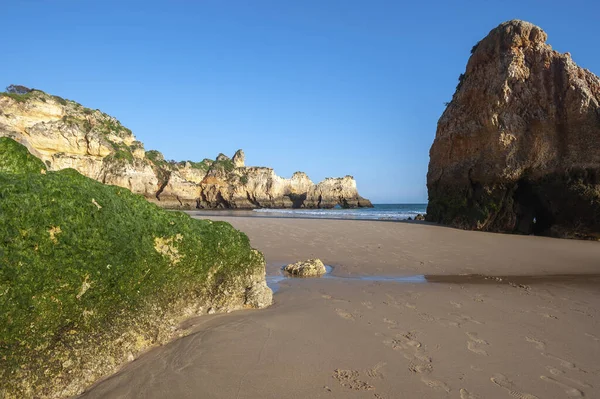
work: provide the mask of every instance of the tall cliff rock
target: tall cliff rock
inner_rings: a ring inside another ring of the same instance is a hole
[[[166,208],[192,209],[197,208],[225,208],[248,209],[264,207],[279,208],[291,208],[310,207],[331,208],[337,205],[344,207],[372,207],[369,201],[359,196],[354,179],[349,176],[339,179],[327,179],[316,186],[304,173],[298,172],[288,179],[277,176],[271,168],[245,166],[245,154],[239,149],[232,158],[220,154],[215,161],[205,159],[201,162],[182,162],[166,161],[159,151],[145,151],[142,143],[136,140],[131,131],[123,126],[114,118],[97,110],[92,110],[74,102],[36,90],[23,89],[18,93],[0,93],[0,137],[10,137],[26,146],[30,152],[39,158],[52,170],[72,168],[87,176],[104,183],[127,188]]]
[[[540,234],[567,237],[600,237],[600,79],[589,71],[576,66],[569,53],[556,52],[546,43],[547,35],[542,29],[527,22],[514,20],[499,25],[474,47],[465,72],[459,79],[457,90],[439,121],[435,140],[431,148],[427,181],[429,196],[427,215],[429,220],[472,229]]]

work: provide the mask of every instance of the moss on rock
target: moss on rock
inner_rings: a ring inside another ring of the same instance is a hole
[[[45,172],[47,168],[41,160],[29,153],[26,147],[9,138],[4,137],[0,137],[0,173],[10,173],[14,174],[31,173],[39,173],[43,170]]]
[[[173,328],[182,317],[205,311],[208,305],[225,310],[247,306],[246,291],[258,284],[264,291],[264,257],[251,248],[247,236],[226,223],[192,219],[184,213],[165,211],[123,188],[101,184],[70,169],[42,174],[46,167],[22,146],[9,139],[0,139],[0,300],[0,397],[60,397],[76,394],[96,379],[108,373],[149,345],[164,342],[171,337]]]

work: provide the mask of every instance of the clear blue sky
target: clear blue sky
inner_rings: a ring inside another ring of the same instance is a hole
[[[329,176],[355,175],[360,193],[376,202],[425,202],[428,153],[445,102],[451,99],[459,74],[463,72],[472,46],[501,22],[518,17],[541,26],[549,35],[549,43],[558,51],[571,53],[576,63],[600,74],[599,32],[600,8],[597,1],[492,1],[438,2],[290,0],[212,1],[1,0],[3,35],[0,87],[19,83],[71,99],[115,116],[144,142],[147,149],[160,149],[167,159],[199,160],[244,148],[248,164],[273,167],[277,173],[288,178],[296,170],[304,170],[315,182]]]

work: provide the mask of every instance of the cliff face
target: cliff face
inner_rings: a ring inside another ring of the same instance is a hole
[[[332,208],[337,205],[345,208],[372,207],[370,201],[359,196],[356,187],[356,181],[350,176],[338,179],[329,178],[316,185],[309,178],[304,172],[297,172],[289,179],[277,176],[272,168],[258,167],[233,166],[236,159],[235,155],[233,161],[221,154],[211,166],[201,184],[201,196],[198,204],[199,208],[249,209],[256,208]],[[243,154],[240,149],[236,154]]]
[[[50,171],[72,168],[87,176],[104,183],[125,187],[136,193],[151,196],[155,193],[158,181],[152,169],[152,164],[145,159],[145,153],[142,143],[136,140],[130,130],[124,127],[114,118],[97,110],[92,110],[70,101],[35,90],[23,95],[0,95],[0,136],[12,138],[26,146],[30,152],[45,162]]]
[[[600,237],[600,79],[589,71],[576,66],[570,55],[556,52],[546,42],[547,35],[542,29],[527,22],[514,20],[501,24],[474,47],[465,72],[461,77],[454,96],[439,121],[435,140],[431,148],[427,181],[429,196],[427,219],[466,228],[574,237]]]
[[[356,183],[352,176],[346,176],[343,178],[328,178],[309,189],[305,203],[306,208],[332,208],[339,204],[342,208],[372,207],[370,201],[359,196],[356,187]]]
[[[347,176],[341,179],[327,179],[316,186],[304,173],[298,172],[288,179],[277,176],[272,169],[260,167],[245,167],[245,154],[240,149],[231,159],[221,153],[215,161],[206,159],[201,162],[167,162],[158,151],[145,151],[142,143],[136,140],[131,131],[123,126],[114,118],[97,110],[88,109],[77,103],[36,90],[22,94],[1,93],[0,98],[0,137],[10,137],[26,146],[34,155],[43,160],[50,170],[72,168],[89,177],[104,183],[124,187],[163,207],[187,209],[200,208],[229,208],[248,209],[264,207],[279,208],[321,207],[328,208],[337,205],[344,207],[371,207],[371,203],[358,195],[354,178]]]

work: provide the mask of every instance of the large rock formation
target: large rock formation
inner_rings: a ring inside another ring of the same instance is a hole
[[[557,53],[546,42],[547,35],[542,29],[527,22],[514,20],[499,25],[474,47],[465,72],[459,79],[457,90],[439,121],[435,140],[431,148],[427,182],[429,195],[428,220],[474,229],[541,234],[566,237],[600,237],[600,79],[591,72],[576,66],[569,53]]]
[[[304,203],[305,207],[310,208],[332,208],[338,205],[345,208],[372,207],[370,201],[359,196],[356,187],[356,182],[352,176],[346,176],[343,178],[328,178],[314,186],[310,187],[307,193],[307,197]]]
[[[0,365],[0,398],[66,398],[80,393],[97,379],[112,373],[152,346],[164,344],[185,332],[178,329],[184,319],[203,314],[269,306],[272,302],[272,292],[266,284],[264,256],[251,247],[247,236],[227,223],[193,219],[180,212],[166,212],[123,188],[101,184],[72,170],[48,171],[43,162],[30,154],[25,147],[10,139],[0,137]]]
[[[72,168],[87,176],[104,183],[128,188],[163,207],[184,209],[203,208],[225,208],[248,209],[265,207],[276,208],[295,208],[306,207],[331,208],[337,205],[347,208],[372,206],[369,201],[359,196],[354,179],[349,176],[339,179],[328,179],[316,185],[304,173],[298,172],[288,179],[277,176],[271,168],[245,166],[245,154],[239,149],[231,159],[221,153],[214,161],[205,158],[202,162],[182,162],[166,161],[159,151],[145,151],[142,143],[136,140],[131,131],[123,126],[114,118],[97,110],[88,109],[77,103],[20,86],[19,92],[0,93],[0,136],[10,137],[23,144],[36,156],[44,161],[50,170]]]

